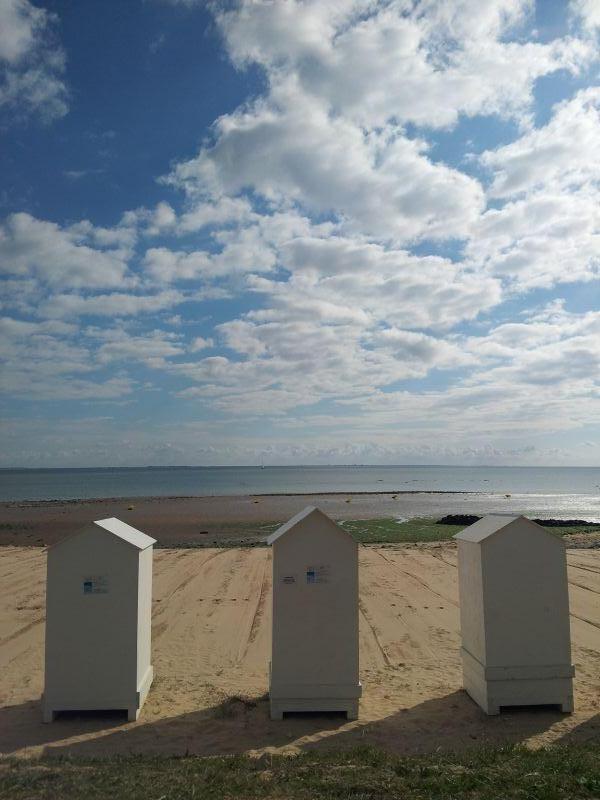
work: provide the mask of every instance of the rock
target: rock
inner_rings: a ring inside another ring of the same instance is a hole
[[[600,528],[600,523],[587,521],[579,519],[556,519],[552,518],[546,519],[535,518],[531,520],[543,527],[587,527]],[[450,514],[438,520],[436,524],[469,526],[480,520],[481,516],[464,514]]]
[[[436,524],[451,525],[457,525],[468,526],[480,520],[482,518],[476,515],[458,514],[450,514],[438,520]]]

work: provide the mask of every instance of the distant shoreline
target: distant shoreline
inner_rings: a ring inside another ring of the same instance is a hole
[[[8,500],[0,501],[0,507],[23,507],[64,504],[79,504],[125,502],[153,502],[236,498],[321,497],[385,496],[436,495],[488,495],[507,496],[502,492],[487,492],[479,490],[467,490],[463,491],[455,490],[424,490],[378,490],[310,492],[281,492],[238,494],[169,495],[151,495],[75,498],[58,498],[42,500]]]

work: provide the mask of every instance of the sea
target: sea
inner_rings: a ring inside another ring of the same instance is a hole
[[[289,494],[377,492],[444,493],[475,493],[471,500],[495,499],[499,502],[508,495],[522,500],[521,506],[553,513],[559,516],[577,517],[600,521],[600,468],[588,467],[406,466],[341,466],[130,467],[100,468],[26,469],[0,469],[0,501],[72,500],[102,498],[220,496],[258,494]],[[457,498],[464,508],[464,499]]]

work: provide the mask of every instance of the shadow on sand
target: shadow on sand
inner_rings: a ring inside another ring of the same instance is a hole
[[[0,708],[0,753],[7,754],[26,748],[58,742],[73,737],[113,730],[123,725],[126,720],[126,712],[116,711],[108,711],[88,713],[65,712],[59,715],[53,724],[42,724],[41,700]]]
[[[584,722],[565,733],[560,740],[560,744],[581,743],[596,743],[600,744],[600,712]]]
[[[17,744],[21,747],[45,744],[44,755],[70,755],[88,757],[118,754],[183,754],[223,755],[290,746],[301,749],[326,748],[348,748],[369,743],[398,754],[411,754],[438,751],[456,751],[481,745],[520,743],[537,734],[542,734],[557,724],[568,725],[570,718],[553,708],[541,707],[506,709],[497,717],[487,717],[462,690],[427,700],[410,708],[400,709],[386,717],[373,721],[348,722],[338,715],[289,715],[282,721],[270,721],[268,698],[231,698],[211,708],[155,721],[147,720],[150,708],[137,723],[122,724],[122,719],[89,717],[62,718],[51,725],[28,726],[29,741],[17,735]],[[594,735],[595,728],[590,721],[566,733],[563,740],[585,741]],[[10,708],[0,712],[0,728],[6,730]],[[71,738],[92,733],[84,741],[68,742]],[[39,718],[39,704],[31,703],[31,712]],[[10,737],[13,747],[6,753],[17,749],[14,733]]]

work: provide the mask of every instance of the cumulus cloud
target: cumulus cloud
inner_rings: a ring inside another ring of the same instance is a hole
[[[1,392],[8,395],[38,399],[115,399],[131,393],[135,385],[127,376],[116,376],[105,378],[80,377],[94,372],[93,356],[89,349],[81,344],[77,335],[77,327],[58,321],[34,322],[0,317],[0,364],[3,378]]]
[[[488,194],[492,197],[509,197],[541,187],[567,189],[591,181],[597,181],[600,176],[600,155],[598,145],[600,134],[600,88],[595,87],[579,91],[573,98],[557,104],[549,124],[534,130],[510,144],[482,154],[481,161],[483,165],[493,170],[494,178]]]
[[[519,26],[532,18],[533,4],[524,0],[495,0],[489,3],[392,2],[379,4],[364,0],[345,0],[335,3],[288,0],[278,3],[241,1],[216,16],[232,59],[239,65],[260,63],[269,78],[269,92],[253,102],[219,118],[214,125],[212,142],[203,146],[196,158],[179,163],[165,181],[184,190],[201,211],[196,225],[202,225],[206,210],[244,201],[243,193],[252,191],[277,208],[292,203],[314,215],[332,218],[348,232],[405,245],[421,239],[469,238],[484,207],[483,189],[474,178],[431,157],[426,137],[406,136],[405,122],[428,127],[454,126],[460,115],[491,114],[515,118],[528,125],[533,86],[537,78],[562,68],[575,72],[593,58],[593,47],[579,38],[563,38],[544,44],[522,39]],[[179,227],[191,229],[193,216],[189,211]],[[493,167],[493,154],[485,154],[484,164]]]
[[[274,313],[251,312],[244,318],[217,325],[218,341],[232,356],[211,356],[195,361],[179,362],[171,368],[199,385],[183,391],[183,396],[204,397],[223,412],[279,413],[294,408],[310,405],[326,398],[342,398],[365,394],[398,381],[422,377],[431,369],[449,369],[474,363],[474,357],[462,352],[457,344],[424,333],[380,326],[361,309],[321,300],[304,303],[297,298]]]
[[[596,0],[571,0],[570,5],[573,16],[581,23],[584,28],[593,33],[600,29],[600,7]]]
[[[131,394],[138,385],[128,373],[132,365],[141,364],[155,370],[165,370],[170,362],[185,353],[181,335],[157,329],[146,331],[131,331],[121,325],[110,327],[88,327],[82,330],[78,325],[60,320],[33,321],[0,316],[0,367],[2,371],[2,393],[16,396],[29,396],[45,400],[68,399],[104,400],[115,399]],[[106,367],[118,366],[119,372],[106,377]]]
[[[492,330],[487,336],[472,340],[468,346],[476,353],[491,359],[492,367],[484,372],[476,374],[471,380],[481,384],[528,385],[552,387],[553,392],[566,387],[571,392],[578,386],[593,397],[600,373],[600,312],[595,311],[579,314],[567,312],[561,303],[554,302],[541,312],[521,323],[506,323]],[[495,359],[501,362],[495,366]]]
[[[483,193],[477,181],[442,164],[433,163],[427,156],[427,145],[421,140],[407,138],[394,128],[366,133],[360,126],[346,118],[332,116],[323,102],[304,92],[293,78],[273,91],[269,99],[259,101],[249,108],[221,118],[216,124],[214,145],[203,149],[196,159],[178,164],[169,181],[190,193],[235,194],[251,189],[277,205],[292,201],[313,213],[333,215],[346,222],[350,228],[384,239],[409,240],[425,236],[434,237],[464,236],[483,205]]]
[[[13,118],[37,114],[43,121],[48,122],[65,115],[68,110],[68,93],[63,77],[65,66],[65,54],[57,41],[55,31],[57,16],[24,0],[3,0],[0,6],[0,109],[11,113]]]
[[[214,344],[213,340],[202,337],[195,337],[190,344],[189,349],[192,352],[198,352],[209,348],[213,346]]]
[[[236,218],[236,224],[217,225],[210,230],[208,249],[196,250],[175,250],[165,247],[147,248],[142,261],[145,276],[154,283],[161,284],[195,281],[200,282],[233,277],[250,273],[267,273],[273,271],[277,265],[281,248],[288,240],[312,232],[316,234],[330,232],[333,227],[329,224],[313,225],[308,218],[293,212],[284,212],[269,214],[260,214],[250,210],[250,204],[245,201],[239,203],[232,201],[233,209],[227,204],[217,206],[226,208],[226,213],[244,208],[246,213]],[[185,236],[187,212],[175,223],[175,233]],[[216,207],[208,203],[204,208],[210,216]],[[205,221],[206,226],[216,221],[211,215],[211,222]],[[233,222],[228,216],[220,222]]]
[[[450,340],[392,327],[367,330],[359,317],[314,325],[306,320],[255,321],[249,318],[218,326],[220,341],[232,354],[178,362],[170,368],[194,381],[179,397],[208,403],[227,418],[257,419],[268,415],[280,434],[298,428],[309,452],[317,440],[339,459],[351,430],[352,445],[374,455],[377,448],[430,448],[430,464],[434,453],[445,453],[441,459],[469,460],[482,453],[483,441],[539,436],[599,423],[598,389],[600,313],[571,313],[559,300],[519,321],[501,324],[478,336],[454,335]],[[402,381],[422,376],[432,370],[460,369],[461,380],[427,390],[402,388]],[[504,445],[495,455],[514,458],[527,457],[525,451],[508,451]],[[529,453],[529,458],[544,459],[542,453]]]
[[[210,226],[225,225],[245,222],[253,217],[251,203],[245,198],[233,198],[224,196],[213,202],[200,202],[191,204],[190,208],[183,213],[178,221],[176,232],[180,235],[191,233]]]
[[[232,235],[222,234],[220,238],[224,245],[221,251],[217,253],[205,251],[174,251],[164,247],[147,249],[143,261],[145,273],[156,283],[175,283],[185,281],[201,281],[214,278],[231,276],[237,273],[258,272],[269,272],[275,266],[276,258],[274,251],[264,242],[257,227],[238,230]]]
[[[282,262],[293,273],[288,283],[269,283],[263,279],[254,279],[250,284],[255,290],[271,293],[275,311],[293,316],[308,302],[327,301],[332,304],[341,303],[369,314],[373,320],[391,322],[406,328],[448,328],[462,320],[470,319],[501,301],[501,287],[497,280],[483,276],[447,259],[433,256],[415,256],[406,251],[383,247],[379,244],[341,237],[319,239],[305,237],[290,241],[283,248]]]
[[[146,313],[153,313],[174,307],[184,300],[184,295],[174,289],[150,294],[139,294],[116,292],[101,294],[83,295],[75,293],[52,294],[40,303],[37,309],[39,316],[51,319],[64,319],[82,316],[117,317],[123,317]]]
[[[0,229],[0,259],[1,269],[4,274],[23,277],[32,276],[52,287],[76,288],[80,287],[93,288],[119,286],[131,281],[127,274],[129,232],[117,232],[94,228],[90,223],[82,223],[71,228],[62,228],[57,224],[37,219],[26,213],[17,213],[9,216]]]
[[[600,265],[600,194],[598,188],[600,176],[600,161],[597,144],[600,139],[600,89],[590,88],[579,92],[572,98],[557,105],[548,123],[528,133],[506,146],[484,152],[481,157],[482,164],[491,170],[493,177],[489,190],[490,197],[503,199],[504,205],[487,210],[473,226],[471,238],[467,246],[467,254],[494,274],[507,279],[511,285],[520,290],[539,286],[550,287],[558,283],[591,280],[598,277]]]
[[[409,3],[404,0],[377,4],[364,0],[330,3],[288,1],[274,4],[247,0],[217,16],[232,57],[237,64],[260,63],[266,70],[273,85],[292,72],[306,91],[325,100],[333,111],[369,127],[384,125],[391,120],[441,128],[455,123],[459,115],[494,114],[520,118],[527,115],[532,99],[535,79],[562,68],[575,71],[590,58],[589,48],[576,39],[563,39],[547,44],[510,40],[510,35],[518,32],[518,26],[531,16],[534,4],[528,0],[493,0],[483,3],[472,0]]]
[[[184,352],[181,342],[181,336],[170,332],[156,329],[141,335],[133,335],[122,328],[112,328],[106,329],[99,328],[86,330],[86,335],[100,343],[95,355],[98,362],[103,365],[115,362],[143,362],[146,366],[156,369],[163,369],[167,364],[168,359],[178,356]]]
[[[144,258],[144,269],[153,280],[159,283],[169,283],[188,280],[200,279],[207,270],[210,263],[210,253],[200,251],[188,253],[172,251],[164,247],[151,248],[146,251]]]
[[[519,291],[540,287],[552,288],[555,284],[594,280],[600,275],[600,197],[597,191],[587,189],[571,193],[539,192],[520,200],[508,203],[501,208],[488,210],[474,228],[474,235],[467,247],[467,254],[493,274],[507,281],[512,288]]]

